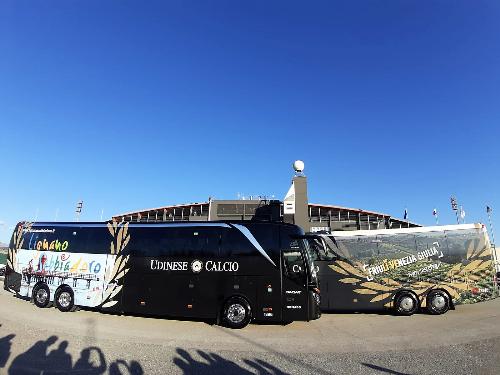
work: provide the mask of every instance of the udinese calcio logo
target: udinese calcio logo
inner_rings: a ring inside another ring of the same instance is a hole
[[[200,273],[203,268],[203,262],[199,260],[194,260],[191,264],[191,268],[194,273]]]

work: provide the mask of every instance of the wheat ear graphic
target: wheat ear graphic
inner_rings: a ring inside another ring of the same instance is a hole
[[[24,243],[23,232],[24,230],[28,231],[31,228],[32,224],[31,222],[25,222],[25,223],[18,225],[13,235],[13,246],[8,248],[7,266],[14,271],[18,273],[17,266],[17,251],[22,248]]]
[[[107,223],[107,227],[113,239],[110,244],[110,251],[111,255],[116,255],[114,265],[106,275],[105,278],[105,282],[107,285],[102,301],[102,308],[108,308],[114,306],[118,301],[114,299],[122,289],[124,285],[118,285],[118,281],[122,279],[129,270],[128,266],[129,255],[123,255],[123,251],[130,241],[130,235],[128,231],[129,222],[118,224],[115,220],[111,223]]]

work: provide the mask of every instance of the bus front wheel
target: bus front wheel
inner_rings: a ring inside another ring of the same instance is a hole
[[[34,287],[32,297],[33,295],[33,301],[36,306],[40,308],[43,308],[48,307],[50,300],[50,291],[48,287],[45,283],[40,283]]]
[[[225,303],[223,311],[223,321],[228,327],[238,329],[243,328],[248,325],[251,320],[251,309],[249,303],[243,297],[232,297]]]
[[[416,296],[412,293],[408,291],[400,292],[396,297],[395,302],[395,308],[396,312],[400,315],[407,315],[405,316],[413,315],[418,310],[419,306],[418,300]]]
[[[56,306],[59,310],[63,312],[67,312],[72,310],[74,306],[74,294],[71,288],[67,286],[62,286],[64,287],[59,288],[55,295],[55,298],[54,298]]]
[[[427,295],[427,299],[426,303],[427,307],[427,311],[431,314],[436,315],[444,314],[449,310],[450,306],[450,300],[447,294],[440,290],[433,290]]]

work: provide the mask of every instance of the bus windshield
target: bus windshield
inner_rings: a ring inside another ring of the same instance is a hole
[[[311,236],[306,236],[305,242],[307,243],[309,256],[310,256],[312,260],[326,260],[328,261],[337,259],[339,256],[332,248],[332,246],[336,248],[335,243],[331,239],[327,237]],[[330,244],[326,243],[327,241],[332,243]]]

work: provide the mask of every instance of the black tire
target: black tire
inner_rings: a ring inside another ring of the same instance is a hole
[[[239,329],[243,328],[249,324],[252,318],[252,313],[250,305],[246,299],[242,297],[232,297],[225,303],[222,314],[222,318],[224,323],[227,327],[235,329]]]
[[[50,291],[48,286],[44,283],[40,283],[35,286],[33,290],[32,295],[33,301],[36,306],[40,308],[45,308],[49,306],[50,302]]]
[[[394,306],[397,314],[400,315],[410,316],[417,312],[419,308],[419,302],[416,296],[412,293],[408,291],[404,291],[399,293],[396,297]]]
[[[426,299],[426,308],[429,313],[433,315],[440,315],[446,313],[450,308],[450,299],[447,293],[443,291],[439,290],[434,290],[429,292]]]
[[[74,294],[72,290],[69,286],[63,286],[56,291],[54,301],[56,306],[59,310],[63,312],[67,312],[71,311],[74,307]]]

